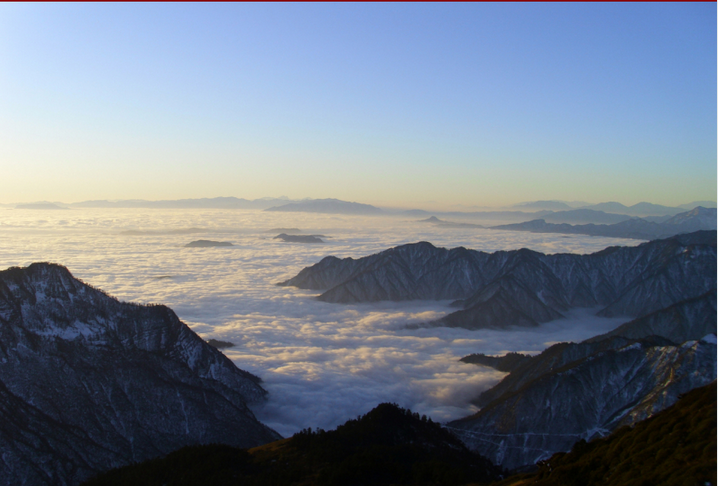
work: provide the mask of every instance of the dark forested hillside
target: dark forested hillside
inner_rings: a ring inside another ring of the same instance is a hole
[[[247,450],[218,446],[210,446],[186,448],[160,459],[111,471],[87,482],[84,486],[141,485],[181,484],[186,486],[197,485],[342,485],[457,485],[471,483],[485,484],[500,478],[501,471],[484,458],[470,451],[452,435],[431,420],[392,404],[385,403],[380,405],[365,415],[349,421],[332,431],[314,431],[307,429],[288,439]]]

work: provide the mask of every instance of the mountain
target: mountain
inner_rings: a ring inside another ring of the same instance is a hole
[[[461,358],[460,361],[467,363],[475,364],[493,368],[499,371],[510,372],[531,359],[531,356],[514,352],[510,352],[503,356],[488,356],[482,353],[472,354]]]
[[[580,440],[569,453],[557,453],[549,459],[540,463],[536,473],[510,477],[494,486],[517,486],[529,484],[539,486],[583,486],[652,484],[665,486],[698,485],[716,484],[716,384],[714,382],[685,394],[676,404],[648,419],[630,427],[621,428],[606,438],[593,440],[589,443]]]
[[[624,324],[610,332],[590,339],[585,342],[596,342],[612,336],[622,336],[633,339],[646,338],[650,336],[659,335],[677,343],[699,339],[707,334],[716,332],[716,323],[718,319],[716,308],[716,289],[712,289],[701,296],[685,300]]]
[[[716,337],[712,335],[712,339],[688,342],[678,345],[661,338],[638,340],[614,337],[600,343],[555,345],[514,370],[499,385],[506,381],[519,380],[510,387],[503,387],[498,391],[482,394],[480,402],[484,406],[474,415],[446,425],[471,449],[507,469],[514,469],[546,459],[556,452],[569,451],[575,442],[603,436],[624,425],[632,425],[675,403],[680,395],[694,388],[708,384],[716,379]],[[520,376],[531,370],[530,376]]]
[[[291,438],[246,451],[229,447],[207,446],[187,448],[173,453],[164,458],[111,471],[85,483],[86,486],[182,484],[186,486],[197,485],[251,485],[270,484],[278,486],[322,484],[331,485],[455,485],[479,482],[483,484],[501,478],[501,470],[482,457],[470,451],[450,433],[431,420],[389,403],[382,403],[365,415],[348,422],[331,431],[305,429]]]
[[[472,329],[516,325],[531,326],[561,317],[563,312],[572,307],[602,307],[599,316],[642,316],[686,299],[699,296],[716,287],[716,231],[704,231],[646,243],[633,247],[612,247],[590,255],[561,254],[547,255],[526,249],[488,253],[462,248],[447,249],[435,247],[427,242],[405,245],[360,259],[327,257],[279,285],[324,291],[317,299],[334,303],[356,303],[389,300],[397,301],[423,299],[430,300],[460,299],[454,304],[462,309],[448,315],[433,324]]]
[[[60,206],[56,204],[48,202],[40,202],[38,203],[33,203],[19,204],[15,206],[15,209],[45,210],[65,210],[69,208]]]
[[[321,238],[317,237],[322,235],[291,235],[283,233],[274,237],[273,239],[279,239],[285,242],[298,243],[325,243]]]
[[[560,201],[552,201],[543,201],[525,202],[517,204],[511,207],[526,209],[551,210],[554,211],[570,210],[573,208],[564,202]]]
[[[224,247],[235,246],[230,242],[223,241],[225,242],[206,240],[195,240],[183,246],[186,248],[197,248],[218,247]]]
[[[545,218],[522,223],[495,226],[490,229],[521,231],[540,233],[584,234],[594,236],[600,236],[641,239],[648,240],[668,237],[679,234],[705,230],[716,230],[718,216],[715,208],[709,209],[701,207],[697,207],[690,211],[678,214],[664,219],[660,222],[649,221],[641,218],[633,218],[614,224],[603,225],[588,224],[582,225],[554,224],[546,222]]]
[[[278,434],[256,420],[246,403],[264,399],[266,393],[257,377],[236,367],[230,360],[191,331],[169,308],[159,305],[143,306],[121,302],[74,278],[66,268],[50,263],[35,263],[26,268],[13,268],[0,272],[0,441],[3,460],[0,464],[0,483],[11,485],[72,485],[101,471],[160,456],[186,445],[220,443],[243,447],[255,446],[279,439]]]
[[[644,202],[638,203],[632,206],[626,206],[617,202],[608,202],[587,206],[584,209],[590,209],[608,212],[608,213],[621,214],[632,216],[653,216],[674,215],[682,212],[683,208],[679,207],[671,207]]]
[[[543,219],[548,222],[557,223],[582,224],[582,223],[603,224],[614,224],[631,219],[630,216],[619,214],[613,214],[597,210],[581,208],[556,212],[544,215]]]
[[[381,209],[367,204],[343,201],[335,199],[317,199],[285,204],[264,209],[265,211],[284,212],[301,212],[355,215],[371,215],[382,214]]]
[[[467,223],[461,223],[442,220],[434,216],[432,216],[426,219],[417,221],[417,222],[422,223],[429,223],[435,226],[446,228],[483,228],[483,226],[475,224]]]
[[[573,442],[603,436],[623,425],[631,425],[673,404],[682,393],[716,380],[716,289],[699,297],[684,301],[623,325],[610,332],[579,343],[559,343],[548,348],[539,355],[521,360],[501,382],[481,394],[473,403],[482,408],[477,414],[449,424],[450,428],[471,448],[509,469],[531,464],[548,457],[555,452],[570,450]]]
[[[694,201],[694,202],[686,204],[679,205],[678,207],[683,208],[681,209],[691,210],[698,206],[701,206],[707,208],[716,208],[717,206],[716,201]]]
[[[70,204],[71,207],[84,208],[153,208],[170,209],[174,208],[181,209],[265,209],[279,204],[283,204],[292,201],[285,198],[264,198],[252,200],[232,197],[218,197],[212,198],[149,201],[145,200],[96,200],[79,202]]]

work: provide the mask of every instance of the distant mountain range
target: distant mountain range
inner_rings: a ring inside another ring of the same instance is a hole
[[[418,221],[416,222],[423,223],[427,223],[436,226],[444,228],[483,228],[484,226],[479,225],[475,224],[465,223],[460,223],[449,221],[442,220],[433,216],[426,219]]]
[[[374,206],[359,203],[342,201],[337,199],[316,199],[285,204],[269,208],[265,211],[284,212],[305,212],[316,213],[339,214],[366,215],[374,215],[381,214],[382,210]]]
[[[71,208],[144,208],[167,209],[263,209],[293,201],[286,198],[264,198],[252,200],[232,197],[218,197],[212,198],[147,201],[149,200],[97,200],[74,203],[66,205]]]
[[[563,312],[573,307],[601,307],[600,316],[642,316],[686,299],[699,296],[716,287],[716,231],[703,231],[645,243],[635,247],[612,247],[590,255],[561,254],[547,255],[526,249],[488,253],[460,248],[451,249],[437,248],[427,242],[405,245],[359,259],[327,257],[279,285],[324,291],[317,299],[334,303],[353,303],[426,299],[438,300],[455,299],[454,305],[460,309],[430,324],[473,329],[518,326],[533,326],[562,317]]]
[[[683,301],[626,324],[611,332],[580,343],[562,343],[553,345],[537,356],[522,361],[496,386],[481,394],[476,403],[481,409],[478,413],[447,425],[467,446],[506,468],[513,469],[547,459],[555,453],[570,450],[575,442],[604,436],[624,425],[632,425],[672,405],[680,395],[694,388],[706,385],[716,380],[716,293],[714,289],[699,297]]]
[[[520,203],[506,209],[465,212],[460,211],[432,212],[420,209],[403,210],[391,209],[382,209],[371,205],[332,199],[312,199],[292,200],[286,197],[274,198],[269,197],[251,200],[233,197],[206,198],[150,201],[146,200],[96,200],[73,203],[50,202],[46,201],[13,205],[0,204],[0,206],[37,210],[79,208],[144,208],[167,209],[253,209],[288,212],[308,212],[334,214],[359,214],[363,215],[382,214],[400,214],[412,217],[427,217],[432,215],[450,218],[472,218],[486,221],[523,222],[543,217],[547,222],[577,224],[614,224],[633,217],[643,217],[654,222],[660,222],[664,219],[697,207],[716,208],[715,201],[699,201],[682,205],[678,207],[670,207],[644,202],[629,206],[614,202],[609,202],[592,205],[580,202],[540,201]]]
[[[325,243],[319,236],[324,236],[322,235],[301,235],[281,233],[273,238],[281,240],[285,242],[294,243],[307,243],[311,244],[318,243]]]
[[[222,443],[243,447],[251,447],[279,439],[278,434],[256,420],[246,403],[263,400],[266,394],[258,377],[239,369],[219,351],[205,342],[178,319],[174,312],[163,305],[142,306],[121,302],[75,279],[65,267],[46,263],[35,263],[26,268],[13,268],[0,272],[0,449],[0,483],[8,485],[72,485],[105,470],[157,457],[187,445]]]
[[[661,222],[654,222],[639,218],[632,218],[613,224],[589,224],[577,225],[548,223],[545,218],[522,223],[495,226],[491,229],[503,230],[524,231],[540,233],[581,234],[595,236],[629,238],[648,240],[669,237],[677,234],[686,233],[702,230],[716,230],[718,218],[715,208],[705,208],[699,206],[687,212],[680,213]]]
[[[569,203],[562,201],[535,201],[516,204],[511,208],[561,211],[579,209],[589,209],[609,213],[643,217],[654,216],[674,215],[686,210],[691,210],[698,206],[712,208],[716,208],[716,201],[698,201],[673,207],[643,202],[631,206],[627,206],[617,202],[607,202],[595,204],[591,204],[579,202],[573,202]]]

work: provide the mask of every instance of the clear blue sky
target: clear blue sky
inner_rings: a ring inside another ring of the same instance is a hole
[[[39,4],[0,4],[0,166],[2,170],[2,202],[136,198],[155,199],[226,196],[253,198],[268,196],[335,198],[384,205],[499,205],[541,199],[636,202],[645,201],[672,205],[716,199],[716,3],[646,3],[274,4]]]

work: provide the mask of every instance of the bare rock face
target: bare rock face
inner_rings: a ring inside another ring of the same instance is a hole
[[[246,403],[263,399],[266,394],[257,377],[239,369],[220,352],[205,342],[177,318],[173,311],[164,306],[142,306],[121,302],[75,279],[65,267],[40,262],[25,268],[13,268],[0,272],[0,422],[0,444],[3,460],[0,464],[0,482],[7,484],[76,484],[101,471],[162,455],[186,445],[222,443],[243,447],[256,446],[279,438],[278,434],[256,420]]]
[[[716,287],[716,231],[701,231],[629,247],[614,247],[589,255],[561,254],[547,255],[526,249],[488,253],[460,248],[451,249],[437,248],[426,242],[400,246],[361,259],[326,257],[315,265],[304,269],[295,277],[279,284],[324,291],[317,299],[334,303],[355,303],[387,300],[456,299],[460,309],[433,324],[474,329],[489,327],[532,326],[561,317],[563,312],[572,307],[601,307],[600,316],[643,316],[684,300],[697,297]]]

